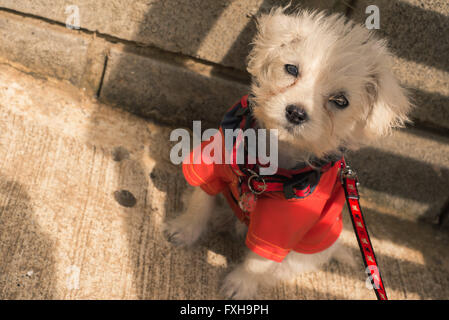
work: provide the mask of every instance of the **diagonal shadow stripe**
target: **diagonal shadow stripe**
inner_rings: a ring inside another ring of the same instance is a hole
[[[410,4],[405,1],[377,0],[365,0],[359,2],[356,9],[351,12],[352,17],[363,24],[367,16],[364,11],[368,5],[377,5],[380,10],[380,29],[376,31],[382,36],[388,38],[391,47],[394,53],[406,59],[431,66],[442,70],[449,71],[449,37],[447,37],[447,31],[449,28],[449,17],[435,11],[429,10]],[[438,3],[432,2],[433,7]]]
[[[428,209],[424,212],[419,208],[415,209],[415,214],[419,212],[423,218],[433,221],[438,217],[444,204],[449,188],[449,169],[445,167],[435,165],[389,152],[373,148],[365,148],[355,152],[351,153],[347,156],[351,164],[357,171],[362,185],[361,189],[363,193],[364,188],[378,192],[382,192],[380,196],[376,196],[376,200],[382,201],[384,205],[393,205],[387,202],[399,197],[398,206],[404,210],[404,206],[400,204],[408,199],[410,199],[425,205]],[[392,196],[386,199],[385,194]]]
[[[410,116],[415,119],[416,124],[425,128],[433,128],[433,131],[446,136],[449,136],[449,97],[436,93],[432,93],[416,88],[410,88],[410,92],[412,96],[413,102],[416,107]],[[449,78],[448,80],[448,86],[449,84]]]

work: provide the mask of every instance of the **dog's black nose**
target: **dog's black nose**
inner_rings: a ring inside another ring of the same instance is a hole
[[[298,125],[304,123],[308,118],[307,114],[304,109],[295,105],[288,105],[286,108],[286,117],[288,121],[294,124]]]

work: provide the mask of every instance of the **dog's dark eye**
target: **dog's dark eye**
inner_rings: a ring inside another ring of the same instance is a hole
[[[286,72],[295,77],[298,77],[299,72],[297,67],[295,65],[287,64],[286,63],[285,68]]]
[[[329,99],[336,107],[342,109],[346,108],[349,104],[349,103],[346,97],[342,94],[336,94],[338,95],[331,96]]]

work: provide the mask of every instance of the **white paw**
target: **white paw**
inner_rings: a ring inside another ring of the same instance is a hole
[[[227,299],[242,300],[252,299],[256,295],[258,285],[257,282],[246,274],[236,269],[227,275],[222,286],[220,291],[222,295],[226,297]]]
[[[202,231],[202,227],[194,224],[190,221],[189,216],[183,215],[179,217],[164,224],[163,228],[163,232],[168,241],[174,245],[179,246],[189,246],[196,242],[200,236]]]

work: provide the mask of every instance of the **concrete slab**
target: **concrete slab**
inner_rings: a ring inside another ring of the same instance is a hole
[[[32,77],[0,63],[0,299],[7,299],[217,299],[221,280],[243,254],[243,243],[236,242],[226,230],[212,230],[192,249],[177,249],[170,246],[161,235],[161,223],[182,211],[181,195],[186,186],[179,169],[168,162],[170,128],[158,126],[126,113],[92,101],[70,86]],[[445,258],[449,241],[449,235],[427,224],[408,219],[394,211],[364,200],[366,219],[391,299],[447,299],[449,295],[449,262]],[[304,274],[290,284],[282,283],[272,289],[262,288],[259,299],[375,299],[374,293],[365,287],[365,277],[355,238],[345,213],[343,241],[355,254],[359,267],[353,268],[332,262],[319,272]],[[134,206],[123,206],[116,200],[115,193],[126,189],[136,200]],[[429,142],[421,152],[421,138],[415,140],[409,136],[417,158],[426,155],[426,148],[443,146]],[[392,170],[408,159],[406,153],[391,158]],[[426,158],[428,165],[440,163],[435,159]],[[366,164],[353,162],[360,171]]]

